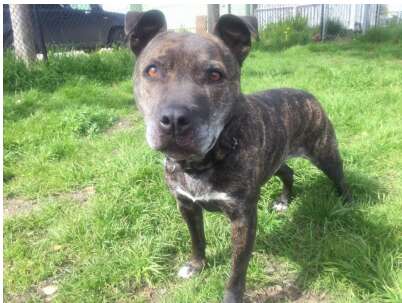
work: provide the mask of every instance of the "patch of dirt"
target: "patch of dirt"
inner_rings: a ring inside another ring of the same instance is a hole
[[[165,295],[167,291],[166,288],[156,288],[147,286],[143,286],[135,292],[135,298],[140,298],[141,303],[142,301],[149,303],[156,303],[161,302],[163,295]]]
[[[5,302],[12,303],[22,303],[36,301],[40,300],[43,302],[50,302],[56,297],[58,289],[57,283],[52,280],[47,280],[39,283],[39,285],[33,285],[27,290],[21,294],[10,294],[5,296]]]
[[[32,301],[33,297],[31,295],[27,294],[22,294],[14,295],[16,294],[12,294],[4,297],[5,301],[5,302],[12,303],[23,303]]]
[[[136,295],[139,297],[143,298],[146,302],[155,303],[155,302],[159,302],[158,297],[157,291],[155,288],[147,287],[143,287]]]
[[[57,285],[53,283],[49,283],[49,284],[42,285],[38,288],[38,292],[41,297],[43,298],[44,302],[50,302],[56,297],[58,289]]]
[[[69,193],[64,193],[59,195],[59,197],[60,197],[73,200],[82,204],[88,201],[91,196],[95,194],[95,189],[93,186],[89,186],[77,191]]]
[[[276,285],[256,290],[250,293],[246,294],[245,303],[278,303],[282,302],[305,303],[321,303],[330,302],[325,294],[317,295],[312,293],[306,292],[301,291],[298,287],[293,284],[286,285]]]
[[[298,303],[329,303],[330,301],[329,297],[324,293],[318,295],[308,291],[304,291],[298,287],[296,282],[297,276],[295,272],[290,270],[286,265],[276,260],[271,260],[269,268],[267,268],[266,272],[273,280],[271,285],[258,289],[248,291],[245,295],[245,303],[283,303],[287,302]]]
[[[133,122],[128,118],[121,118],[112,126],[106,131],[106,134],[111,135],[123,130],[131,128],[134,126]]]
[[[36,200],[30,200],[18,198],[13,198],[9,199],[5,198],[3,202],[3,206],[4,216],[6,217],[10,217],[18,214],[21,215],[26,214],[30,212],[34,209],[38,208],[38,201]]]
[[[26,290],[22,293],[18,294],[12,293],[5,295],[6,300],[5,298],[4,302],[16,303],[35,302],[52,302],[56,297],[58,293],[59,289],[58,283],[65,275],[67,273],[71,272],[71,267],[65,266],[57,269],[55,274],[47,279],[32,285]]]
[[[40,204],[38,199],[9,198],[5,198],[3,202],[3,209],[5,217],[12,217],[18,215],[25,215],[39,208]],[[82,205],[89,200],[90,197],[95,194],[95,189],[93,186],[89,186],[75,192],[65,193],[61,193],[53,195],[45,199],[55,198],[71,200]]]

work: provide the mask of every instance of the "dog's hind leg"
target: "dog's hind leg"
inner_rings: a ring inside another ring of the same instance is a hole
[[[327,177],[333,182],[338,193],[345,202],[351,202],[351,195],[345,180],[343,169],[343,165],[342,161],[337,145],[333,131],[328,134],[324,135],[320,143],[320,148],[317,148],[311,153],[310,158],[313,164],[326,174]]]
[[[351,202],[351,197],[350,192],[346,184],[343,169],[342,161],[339,154],[337,150],[332,152],[333,154],[324,155],[318,159],[314,159],[314,164],[327,175],[328,178],[333,182],[338,193],[345,202]]]
[[[293,174],[294,176],[293,170],[288,166],[284,162],[275,174],[275,176],[279,177],[283,183],[283,188],[282,192],[279,197],[275,200],[273,205],[273,209],[277,211],[282,211],[286,210],[291,200],[293,183]]]

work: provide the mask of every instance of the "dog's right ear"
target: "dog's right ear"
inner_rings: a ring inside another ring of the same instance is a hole
[[[144,48],[154,36],[160,32],[166,31],[167,27],[165,17],[161,11],[157,10],[151,10],[146,12],[127,12],[125,19],[125,32],[128,38],[129,43],[130,47],[136,56],[138,56]]]
[[[214,30],[214,34],[223,40],[226,45],[232,52],[238,61],[240,66],[248,54],[250,50],[251,46],[251,36],[250,31],[248,27],[244,21],[240,17],[233,15],[229,14],[225,14],[219,18]]]

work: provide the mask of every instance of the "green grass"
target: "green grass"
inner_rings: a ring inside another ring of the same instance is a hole
[[[4,66],[8,66],[3,71],[3,79],[4,91],[10,93],[17,91],[31,89],[37,89],[51,92],[68,82],[75,82],[78,86],[81,81],[96,81],[105,84],[124,80],[128,78],[132,71],[133,63],[131,52],[127,49],[121,49],[120,51],[108,52],[99,52],[88,54],[83,54],[79,56],[63,55],[55,50],[50,50],[48,54],[49,59],[47,65],[40,61],[29,68],[21,61],[16,61],[12,53],[7,51],[4,56]]]
[[[208,244],[208,267],[192,281],[182,281],[175,277],[178,269],[190,253],[189,234],[163,181],[162,156],[149,149],[144,140],[144,125],[133,103],[131,76],[132,61],[125,50],[107,54],[92,54],[88,57],[54,59],[48,66],[39,64],[29,71],[10,60],[5,60],[4,131],[4,197],[38,200],[37,207],[29,214],[4,218],[4,284],[5,300],[22,299],[27,302],[42,302],[37,289],[50,281],[59,285],[55,302],[148,302],[151,293],[162,302],[219,302],[230,267],[230,230],[228,222],[222,215],[207,213],[205,225]],[[263,188],[259,206],[258,234],[247,282],[248,293],[272,286],[290,279],[303,291],[325,295],[332,302],[402,302],[402,121],[402,62],[394,44],[366,44],[353,41],[293,47],[285,51],[272,53],[254,50],[243,65],[242,90],[247,93],[274,87],[295,87],[310,91],[320,100],[334,124],[355,202],[350,208],[342,206],[329,180],[305,160],[293,160],[290,164],[296,172],[295,188],[296,197],[289,211],[283,215],[272,213],[268,210],[272,200],[280,191],[280,182],[274,178]],[[92,185],[97,192],[81,205],[62,193],[77,191]],[[122,119],[130,119],[132,127],[112,132],[106,131]]]

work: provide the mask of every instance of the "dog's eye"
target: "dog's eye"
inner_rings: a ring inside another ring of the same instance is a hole
[[[212,81],[213,82],[217,82],[221,80],[222,78],[223,77],[221,72],[217,70],[213,69],[209,70],[208,71],[208,80]]]
[[[146,75],[151,78],[155,78],[159,77],[159,72],[158,68],[154,65],[153,64],[149,66],[148,66],[145,71]]]

